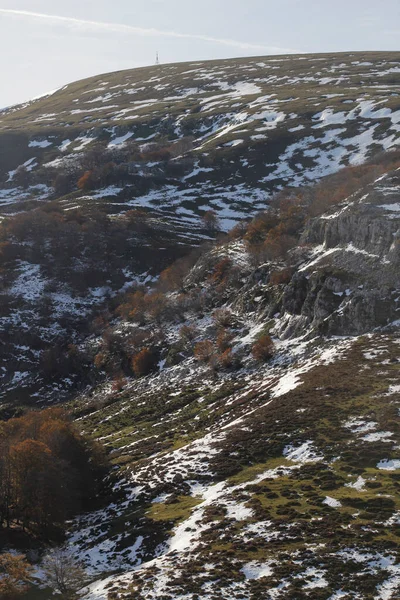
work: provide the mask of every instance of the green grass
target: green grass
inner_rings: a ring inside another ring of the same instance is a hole
[[[280,467],[287,467],[293,465],[294,463],[282,457],[270,459],[264,463],[253,465],[245,468],[239,473],[231,477],[229,477],[227,481],[231,484],[234,485],[250,482],[260,475],[269,470],[276,469]]]
[[[176,577],[171,574],[171,593],[197,593],[201,598],[205,563],[214,565],[210,576],[218,582],[218,589],[223,590],[233,581],[242,581],[241,565],[249,561],[273,561],[273,576],[263,580],[249,582],[244,596],[255,600],[262,596],[267,586],[277,587],[285,578],[290,584],[282,596],[285,600],[299,600],[306,581],[300,576],[307,566],[317,566],[325,570],[329,587],[320,590],[314,599],[326,600],[338,589],[355,591],[364,599],[388,577],[382,568],[371,574],[364,566],[340,557],[340,551],[346,548],[355,548],[367,553],[397,554],[399,544],[398,527],[386,527],[385,523],[400,507],[400,473],[378,470],[375,464],[384,457],[390,458],[399,435],[396,417],[400,401],[399,395],[387,396],[388,378],[399,381],[398,344],[389,337],[376,336],[361,338],[335,363],[316,367],[302,376],[303,384],[271,404],[244,418],[239,427],[226,430],[224,437],[219,443],[219,454],[213,455],[212,464],[217,481],[226,479],[233,500],[252,510],[252,516],[242,520],[230,519],[223,501],[219,500],[206,507],[200,519],[203,526],[196,552],[177,560],[173,567],[183,574]],[[164,525],[170,531],[171,526],[186,520],[201,500],[180,492],[174,503],[154,504],[145,508],[147,521]],[[377,430],[393,431],[393,444],[366,442],[343,425],[352,417],[371,419],[377,423]],[[301,465],[286,460],[282,455],[282,448],[289,443],[297,445],[309,439],[323,459],[318,462]],[[213,403],[226,403],[227,390],[219,390],[215,395],[202,390],[208,410]],[[260,534],[248,535],[249,526],[263,524],[278,535],[269,539]],[[291,466],[291,472],[255,482],[264,472]],[[386,351],[376,360],[366,360],[363,353],[384,345]],[[136,592],[146,597],[147,581],[138,574],[135,579]],[[359,491],[344,485],[355,482],[360,474],[366,481],[365,491]],[[343,504],[335,509],[323,503],[327,496],[338,499]],[[172,439],[177,448],[189,438],[181,434]],[[228,460],[230,471],[233,460],[237,466],[235,472],[226,477]]]
[[[171,521],[176,524],[185,520],[189,517],[193,509],[198,505],[202,503],[202,499],[190,496],[180,496],[172,503],[153,503],[150,509],[146,512],[146,516],[154,521]]]

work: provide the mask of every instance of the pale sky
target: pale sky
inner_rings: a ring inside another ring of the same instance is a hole
[[[323,52],[369,50],[400,50],[400,0],[0,0],[0,108],[24,101],[84,77],[112,71],[154,64],[157,49],[162,63],[207,59],[262,55],[293,52]]]

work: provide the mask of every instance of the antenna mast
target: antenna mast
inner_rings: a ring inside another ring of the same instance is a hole
[[[155,63],[157,66],[160,65],[159,54],[158,50],[156,53],[156,63]]]

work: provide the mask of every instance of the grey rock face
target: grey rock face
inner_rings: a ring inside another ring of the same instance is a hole
[[[317,246],[316,258],[303,265],[287,287],[284,295],[282,309],[292,315],[303,315],[311,328],[330,335],[342,335],[361,334],[386,325],[400,318],[399,294],[395,291],[400,288],[400,171],[398,170],[381,178],[329,213],[311,221],[303,235],[301,242]]]
[[[275,333],[283,339],[303,335],[308,331],[310,335],[318,334],[331,335],[357,335],[372,331],[400,319],[400,171],[398,170],[382,177],[353,196],[346,202],[320,217],[313,219],[304,232],[301,242],[311,248],[309,258],[299,268],[285,288],[279,303],[280,318]]]
[[[231,309],[239,314],[251,315],[267,324],[275,318],[274,334],[283,339],[306,335],[360,335],[388,325],[400,319],[400,169],[380,178],[374,183],[365,187],[342,204],[310,222],[303,234],[299,248],[294,252],[293,257],[298,263],[297,269],[286,285],[270,285],[270,275],[278,266],[267,262],[254,270],[250,263],[243,262],[244,248],[238,250],[238,257],[214,249],[203,255],[190,273],[185,282],[188,287],[198,287],[207,290],[207,278],[219,262],[229,259],[235,268],[230,273],[225,300]]]

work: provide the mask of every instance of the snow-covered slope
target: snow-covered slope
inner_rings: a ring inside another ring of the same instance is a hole
[[[395,152],[354,174],[354,168],[326,181],[327,198],[309,188],[282,196],[263,217],[210,245],[216,230],[199,222],[199,216],[213,208],[226,229],[243,216],[253,216],[282,186],[307,184],[339,169],[342,163],[359,164],[371,154],[399,145],[399,54],[360,54],[262,58],[166,66],[117,73],[72,84],[49,97],[0,114],[1,226],[1,415],[18,414],[21,407],[64,400],[82,429],[105,445],[113,465],[111,496],[99,511],[82,515],[71,524],[67,544],[86,566],[93,583],[81,593],[88,600],[243,600],[339,600],[396,599],[399,594],[399,369],[400,251],[399,170]],[[150,348],[151,373],[143,376],[131,366],[144,348]],[[184,260],[152,289],[160,271],[182,255]],[[253,352],[255,346],[273,339],[272,355]],[[209,243],[190,260],[187,252],[204,240]],[[330,197],[342,183],[349,194]],[[145,284],[136,297],[134,283]]]
[[[86,599],[129,598],[211,599],[218,598],[313,598],[313,590],[319,590],[322,598],[342,597],[365,598],[368,592],[375,598],[396,598],[400,583],[396,537],[398,522],[398,433],[395,422],[399,404],[398,334],[325,343],[313,349],[304,343],[286,353],[286,365],[235,376],[235,390],[197,373],[185,378],[180,370],[146,381],[146,390],[133,386],[108,410],[83,417],[83,426],[104,432],[102,439],[126,458],[133,455],[119,493],[124,495],[106,509],[79,521],[69,542],[77,555],[86,562],[94,578],[111,571],[125,571],[96,581],[85,594]],[[172,406],[166,415],[163,409],[149,439],[148,418],[134,417],[133,394],[136,408],[145,403],[154,407],[157,398]],[[122,413],[130,427],[118,432],[114,426]],[[190,401],[187,384],[197,386],[199,399]],[[172,408],[178,397],[181,408]],[[185,422],[178,418],[184,412]]]
[[[111,186],[98,182],[94,191],[74,194],[64,203],[65,207],[84,205],[90,202],[111,204],[118,211],[137,206],[161,209],[169,215],[194,221],[207,210],[213,209],[220,215],[224,228],[230,228],[238,219],[264,208],[269,196],[280,187],[304,185],[336,171],[344,164],[360,164],[372,154],[397,146],[400,134],[400,59],[398,53],[353,53],[344,54],[268,57],[160,66],[108,74],[68,85],[51,96],[0,115],[0,145],[8,148],[0,153],[0,170],[6,184],[0,192],[1,202],[5,209],[23,197],[43,198],[45,191],[32,188],[40,182],[50,186],[58,172],[69,172],[77,181],[81,156],[99,145],[119,167]],[[14,172],[23,165],[29,170],[28,193],[15,185]]]
[[[82,428],[104,442],[118,473],[112,503],[98,512],[80,517],[72,529],[68,544],[86,564],[94,582],[82,592],[87,600],[162,598],[170,600],[264,598],[269,600],[313,598],[396,599],[400,588],[398,543],[399,511],[399,437],[400,369],[398,250],[398,170],[365,187],[342,204],[311,221],[304,232],[296,270],[289,283],[276,285],[270,280],[277,263],[265,263],[255,271],[241,241],[230,241],[210,251],[222,259],[228,255],[240,271],[238,288],[218,293],[208,311],[221,306],[232,313],[230,345],[242,364],[233,369],[212,369],[187,356],[174,366],[160,360],[159,372],[139,380],[127,379],[121,392],[103,384],[89,397],[83,395],[72,404]],[[249,352],[253,342],[267,330],[273,335],[276,349],[274,358],[266,364],[255,363]],[[188,310],[184,322],[197,330],[194,342],[215,336],[215,323],[210,317]],[[203,256],[186,278],[186,286],[196,285],[200,296],[213,286],[203,266],[211,261]],[[178,341],[180,325],[169,324],[165,342],[168,350]],[[118,323],[119,332],[135,325]],[[371,228],[365,232],[367,216]]]

